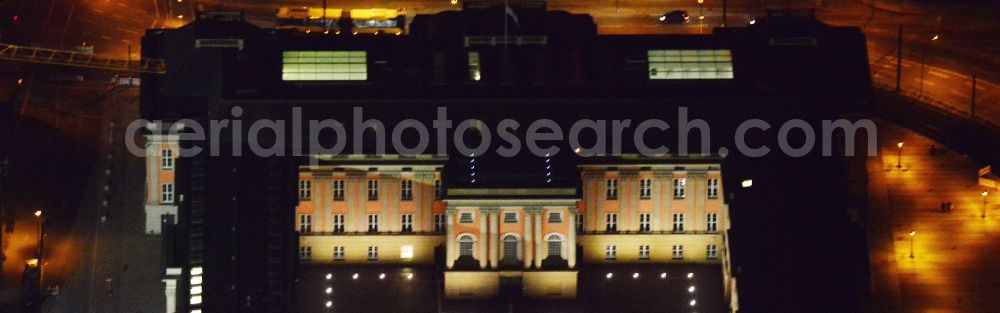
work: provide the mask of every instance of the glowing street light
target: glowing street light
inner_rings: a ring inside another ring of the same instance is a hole
[[[915,230],[911,230],[909,233],[910,241],[910,251],[909,258],[914,258],[914,238],[916,234],[916,232]]]
[[[639,277],[639,273],[635,272],[637,273],[633,273],[632,278],[634,279],[638,279]]]
[[[898,151],[897,168],[901,168],[901,159],[902,149],[904,144],[905,143],[901,141],[897,143]]]
[[[606,278],[609,279],[613,278],[613,273],[610,272],[606,274]]]
[[[687,272],[687,277],[688,279],[692,279],[694,277],[694,273],[690,272],[688,274]]]
[[[931,39],[933,41],[935,41],[939,39],[939,35],[935,34]]]
[[[333,290],[332,287],[328,287],[325,289],[325,293],[327,294],[331,294]]]
[[[667,276],[667,274],[665,273],[661,273],[660,276],[661,279],[665,279]]]
[[[989,194],[989,192],[987,191],[983,191],[981,194],[981,195],[983,199],[983,208],[981,218],[985,218],[986,216],[988,201],[987,202],[987,197]]]

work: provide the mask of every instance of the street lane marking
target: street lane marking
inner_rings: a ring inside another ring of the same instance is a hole
[[[121,28],[116,28],[117,30],[128,33],[133,34],[139,34],[139,32],[132,30]]]
[[[110,40],[114,38],[112,38],[107,36],[101,35],[103,36],[98,37],[105,40]]]

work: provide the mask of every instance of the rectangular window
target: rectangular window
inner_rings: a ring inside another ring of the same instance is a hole
[[[481,72],[480,56],[478,52],[470,51],[468,54],[468,60],[469,76],[470,80],[475,81],[480,81],[482,77]]]
[[[413,222],[413,215],[411,214],[402,214],[400,217],[401,232],[412,232],[413,230],[412,224]]]
[[[163,149],[161,152],[161,169],[165,170],[169,170],[173,169],[174,165],[174,161],[173,154],[171,149]]]
[[[616,200],[617,198],[617,192],[618,180],[616,179],[608,179],[606,182],[606,199],[611,200]]]
[[[585,215],[581,213],[582,214],[577,214],[576,225],[577,231],[579,232],[583,232],[585,227]]]
[[[733,71],[731,50],[649,50],[647,57],[649,79],[658,80],[719,79],[733,79]]]
[[[506,223],[516,223],[518,222],[517,213],[515,212],[505,212],[503,222]]]
[[[710,198],[717,198],[718,196],[719,180],[718,178],[711,178],[707,180],[707,197]]]
[[[559,212],[550,212],[548,216],[548,223],[561,223],[562,221],[562,214]]]
[[[283,51],[282,80],[287,81],[362,81],[367,80],[367,51]]]
[[[345,258],[345,247],[341,246],[335,246],[334,248],[333,255],[333,259],[336,261],[343,261]]]
[[[606,215],[606,231],[611,232],[617,231],[617,214],[615,213],[609,213],[607,214]]]
[[[684,232],[684,214],[682,213],[675,213],[672,215],[673,225],[673,229],[672,227],[673,232]]]
[[[439,179],[434,181],[434,187],[435,199],[437,200],[441,200],[443,195],[442,183]]]
[[[400,253],[401,259],[408,261],[408,260],[412,260],[414,253],[414,246],[412,245],[402,245],[400,249]]]
[[[345,181],[343,180],[334,180],[332,181],[333,189],[333,200],[336,201],[343,201],[345,197]]]
[[[300,214],[299,217],[299,232],[302,233],[311,233],[311,227],[312,215],[308,214]]]
[[[546,255],[550,256],[561,257],[562,255],[562,241],[558,240],[559,239],[553,240],[549,240],[547,241],[548,245],[547,250],[548,254]]]
[[[369,261],[374,261],[378,260],[378,247],[376,246],[369,246],[368,249],[368,254],[367,256]]]
[[[641,179],[640,182],[640,199],[651,199],[651,195],[652,191],[651,184],[652,180],[650,179]]]
[[[161,203],[169,204],[174,202],[174,185],[171,183],[161,184]]]
[[[446,231],[446,215],[444,214],[435,214],[434,217],[434,226],[435,232],[442,232]]]
[[[368,229],[367,231],[371,233],[375,233],[379,231],[379,216],[376,214],[369,214],[368,216],[367,214],[368,222]]]
[[[707,246],[707,251],[706,255],[708,259],[716,259],[718,256],[717,246],[715,244],[711,244]]]
[[[473,217],[473,213],[469,212],[464,212],[460,213],[459,223],[473,223],[474,218]]]
[[[307,200],[311,198],[311,181],[309,180],[299,180],[299,190],[298,188],[299,195],[299,199],[302,200]]]
[[[300,246],[299,249],[299,259],[302,260],[310,260],[311,258],[311,250],[312,250],[310,246]]]
[[[411,180],[402,180],[401,183],[401,200],[407,201],[413,199],[413,181]]]
[[[378,200],[378,180],[374,179],[370,179],[369,181],[368,179],[368,186],[367,190],[368,200]]]
[[[707,232],[711,232],[713,233],[718,231],[718,213],[707,213],[706,216],[706,221],[707,225],[706,230]]]
[[[651,214],[649,213],[640,213],[639,216],[640,227],[639,231],[644,232],[649,232],[651,229]]]
[[[616,245],[607,245],[606,247],[605,254],[605,258],[609,260],[613,260],[617,258],[617,249]]]
[[[639,259],[644,260],[646,260],[650,258],[650,246],[648,245],[640,245],[639,248]]]
[[[672,258],[675,259],[683,259],[683,246],[681,245],[673,245],[672,248]]]
[[[673,195],[675,199],[680,199],[686,197],[686,178],[677,178],[673,180]]]
[[[341,233],[345,231],[345,215],[341,214],[337,214],[333,215],[333,230],[334,232]]]

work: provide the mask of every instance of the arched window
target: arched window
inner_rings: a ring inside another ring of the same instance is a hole
[[[459,238],[459,256],[472,256],[474,249],[474,238],[470,235],[464,235]]]
[[[503,240],[503,259],[517,259],[518,249],[518,241],[519,241],[517,237],[513,235],[506,235]]]
[[[553,234],[548,236],[546,240],[548,243],[548,256],[562,257],[562,244],[563,240],[562,237],[556,234]]]

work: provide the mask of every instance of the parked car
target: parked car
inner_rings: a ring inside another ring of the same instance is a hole
[[[690,18],[689,14],[685,11],[679,10],[674,10],[676,11],[671,11],[659,17],[659,22],[666,24],[680,24],[688,22]]]

